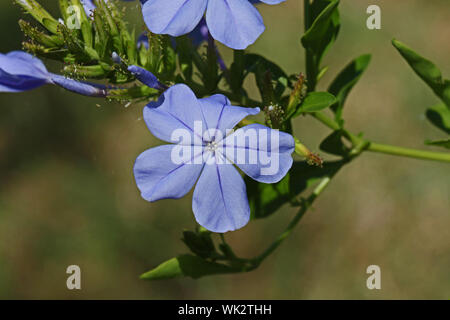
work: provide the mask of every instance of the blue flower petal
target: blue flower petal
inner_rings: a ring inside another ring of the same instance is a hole
[[[22,51],[14,51],[7,54],[0,54],[0,92],[17,92],[29,90],[36,88],[50,82],[49,74],[41,61],[37,58],[29,54]]]
[[[22,76],[12,75],[8,73],[1,69],[0,70],[0,92],[20,92],[34,89],[48,83],[48,80],[44,79],[27,76]]]
[[[199,100],[200,104],[208,129],[219,129],[225,138],[226,129],[233,129],[241,120],[250,115],[255,115],[260,112],[260,108],[247,108],[236,106],[232,106],[229,100],[223,95],[219,94],[204,98]]]
[[[22,75],[42,79],[48,78],[48,73],[46,68],[40,59],[37,58],[32,55],[22,51],[13,51],[6,54],[0,54],[0,68],[6,72],[13,75]]]
[[[143,5],[142,9],[144,20],[147,26],[153,33],[162,34],[168,34],[174,36],[178,36],[186,34],[192,31],[197,25],[201,19],[205,11],[208,0],[171,0],[169,4],[167,0],[149,0]]]
[[[203,145],[203,134],[207,129],[205,124],[207,123],[204,116],[198,99],[189,87],[183,84],[177,84],[167,89],[157,103],[152,103],[145,107],[144,112],[144,119],[149,129],[154,136],[164,141],[174,143],[179,143],[181,142],[173,135],[177,129],[183,129],[189,132],[191,141],[180,143],[189,144]],[[195,125],[197,122],[197,128]]]
[[[190,155],[184,154],[180,162],[172,161],[172,153],[178,145],[163,145],[148,150],[142,153],[136,160],[134,168],[134,174],[137,185],[143,198],[151,202],[166,198],[176,199],[180,198],[187,194],[192,188],[197,180],[203,167],[203,163],[195,164],[199,155],[192,151]]]
[[[242,228],[248,223],[250,216],[250,210],[248,202],[245,183],[238,171],[230,164],[214,164],[206,164],[195,188],[194,192],[192,205],[194,214],[197,221],[200,225],[213,232],[224,233],[228,231],[233,231]]]
[[[190,34],[189,32],[189,37],[191,38],[192,42],[195,47],[199,47],[202,43],[208,39],[208,35],[209,31],[204,18],[202,18],[198,25],[195,28]],[[255,4],[257,4],[261,2],[258,0],[250,0],[250,3]],[[218,62],[222,63],[222,60]],[[278,0],[281,1],[286,1],[284,0]]]
[[[269,183],[275,183],[281,180],[287,173],[291,167],[293,162],[292,154],[295,148],[295,142],[293,138],[290,134],[269,128],[259,124],[252,124],[237,130],[223,141],[223,149],[220,151],[225,154],[228,160],[234,163],[246,174],[258,182]]]
[[[215,0],[208,2],[208,6],[206,14],[206,19],[209,30],[213,38],[234,49],[244,49],[255,42],[258,37],[262,34],[265,28],[262,18],[257,9],[247,0]]]
[[[250,2],[254,3],[261,2],[272,5],[278,4],[285,1],[286,0],[258,0],[260,1],[256,0],[250,0]]]

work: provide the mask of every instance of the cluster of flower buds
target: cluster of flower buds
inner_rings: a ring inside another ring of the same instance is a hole
[[[281,129],[285,120],[284,117],[285,112],[282,106],[276,105],[271,104],[271,105],[264,108],[265,120],[266,124],[270,127],[276,129]]]
[[[106,79],[111,85],[131,83],[136,79],[135,74],[128,70],[129,66],[138,65],[156,74],[163,81],[174,81],[176,65],[175,53],[169,36],[154,34],[147,31],[137,38],[134,31],[130,32],[123,18],[123,11],[118,9],[113,1],[95,0],[91,1],[73,0],[60,0],[59,4],[62,18],[56,19],[35,0],[15,0],[21,7],[36,20],[40,23],[41,27],[34,27],[28,22],[20,19],[19,24],[27,38],[23,45],[24,49],[37,57],[55,60],[63,63],[63,72],[66,78],[82,81],[100,79]],[[108,98],[123,100],[138,98],[152,99],[158,95],[158,90],[143,89],[134,87],[120,90],[115,89],[109,91]]]

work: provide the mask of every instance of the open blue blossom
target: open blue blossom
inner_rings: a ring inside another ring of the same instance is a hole
[[[152,32],[158,34],[168,34],[172,36],[179,36],[190,33],[199,23],[206,11],[206,21],[209,31],[213,38],[234,49],[244,49],[256,41],[257,38],[261,35],[265,28],[262,18],[258,11],[249,0],[147,0],[143,5],[142,9],[145,23]],[[277,4],[286,0],[260,0],[267,4]]]
[[[151,103],[144,108],[144,120],[154,136],[171,144],[159,146],[143,152],[136,160],[134,167],[135,180],[143,198],[151,202],[166,198],[177,199],[183,197],[196,185],[193,196],[192,208],[197,222],[210,231],[222,233],[242,228],[249,222],[250,210],[244,181],[235,165],[246,174],[257,181],[265,183],[275,183],[282,179],[294,163],[291,155],[295,147],[294,138],[289,134],[268,128],[259,124],[252,124],[230,132],[242,119],[249,115],[254,115],[260,112],[260,108],[245,108],[231,105],[230,101],[223,95],[216,95],[198,100],[189,87],[183,84],[177,84],[166,90],[157,103]]]
[[[48,72],[41,60],[23,51],[14,51],[7,54],[0,54],[0,92],[20,92],[34,89],[45,84],[55,84],[73,92],[88,96],[98,97],[102,97],[106,96],[106,88],[103,86],[78,81]]]

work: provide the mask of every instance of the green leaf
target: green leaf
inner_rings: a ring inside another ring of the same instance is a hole
[[[19,25],[22,31],[32,40],[48,48],[53,48],[57,50],[64,45],[64,39],[59,35],[49,35],[32,26],[31,24],[23,20],[19,20]]]
[[[138,55],[137,41],[136,40],[135,31],[134,28],[131,34],[127,33],[129,32],[124,32],[123,38],[123,42],[125,46],[127,54],[128,62],[130,64],[135,64],[137,63]]]
[[[301,39],[302,44],[306,50],[309,50],[316,58],[316,67],[318,68],[323,57],[327,50],[335,40],[339,32],[340,26],[338,6],[339,2],[338,0],[331,1],[314,1],[312,11],[314,11],[318,8],[322,8],[324,4],[328,4],[315,19],[310,28],[305,33]]]
[[[245,50],[233,50],[233,62],[231,65],[229,75],[230,86],[233,93],[239,94],[244,82],[245,76]]]
[[[71,4],[72,6],[77,8],[78,9],[74,12],[80,13],[76,16],[78,17],[84,42],[84,45],[88,47],[92,47],[93,43],[93,37],[92,30],[91,19],[88,18],[84,9],[83,5],[80,0],[71,0]]]
[[[342,119],[342,111],[347,97],[351,90],[358,81],[368,66],[370,62],[371,58],[371,54],[366,54],[358,57],[348,64],[338,75],[329,87],[328,91],[334,95],[335,95],[337,99],[337,103],[332,106],[332,110],[335,112],[337,121],[338,120]]]
[[[445,105],[446,104],[441,103],[428,109],[427,108],[426,115],[429,121],[433,123],[434,125],[448,134],[450,134],[450,108]]]
[[[68,20],[70,17],[69,11],[69,7],[71,4],[70,5],[69,0],[58,0],[59,4],[60,11],[63,19],[64,23],[67,24]]]
[[[421,56],[401,42],[394,39],[392,43],[419,77],[427,83],[428,85],[434,92],[446,105],[450,107],[450,81],[446,80],[443,80],[441,72],[434,63]]]
[[[43,18],[42,23],[45,28],[54,34],[57,34],[58,32],[58,27],[59,23],[56,20],[47,18]]]
[[[104,1],[95,0],[95,3],[97,8],[95,9],[96,13],[98,12],[99,17],[103,20],[105,25],[107,29],[107,34],[110,36],[113,49],[115,51],[121,56],[125,54],[119,29],[119,27],[116,22],[117,19],[113,17],[119,15],[116,8],[110,4],[107,5]]]
[[[84,49],[87,55],[93,60],[100,60],[100,58],[96,50],[88,46],[85,46]]]
[[[183,241],[194,254],[203,258],[212,258],[216,253],[215,247],[213,241],[211,237],[211,232],[207,231],[194,232],[192,231],[183,231]]]
[[[96,50],[101,58],[105,58],[107,51],[108,43],[110,39],[108,28],[102,16],[102,9],[96,9],[93,14],[93,18],[95,33],[95,43],[94,45]],[[106,57],[109,58],[111,57]]]
[[[294,205],[298,205],[298,201],[297,197],[308,188],[325,177],[331,177],[336,174],[339,169],[347,162],[342,160],[340,161],[328,162],[324,163],[323,167],[311,166],[304,162],[295,162],[289,173],[279,182],[274,184],[267,184],[259,183],[247,177],[246,182],[252,218],[264,218],[272,214],[285,204],[290,203]]]
[[[248,73],[254,73],[256,78],[258,87],[260,91],[262,97],[264,98],[266,93],[266,89],[263,83],[264,78],[268,75],[269,72],[271,80],[275,82],[275,86],[273,90],[275,102],[279,100],[287,87],[289,82],[289,78],[285,72],[276,64],[259,55],[255,54],[246,54],[244,58],[245,68]]]
[[[296,117],[302,113],[308,112],[316,112],[322,110],[331,106],[337,101],[335,96],[327,92],[312,92],[307,94],[303,101],[298,107],[295,111],[292,117]]]
[[[427,140],[426,139],[425,144],[430,145],[436,146],[443,147],[447,149],[450,149],[450,139],[443,139],[445,140],[441,140],[433,141]]]
[[[21,6],[24,10],[35,18],[39,22],[49,31],[54,34],[58,33],[57,27],[59,22],[49,14],[40,4],[33,0],[15,0],[16,3]]]
[[[190,40],[186,36],[176,37],[176,48],[178,55],[178,62],[182,73],[186,81],[192,81],[193,72],[192,53],[194,49]]]
[[[442,93],[442,99],[450,109],[450,80],[446,79],[444,82]]]
[[[208,45],[206,49],[206,72],[203,76],[203,81],[205,88],[208,93],[213,93],[216,91],[218,84],[221,79],[221,77],[219,74],[218,58],[217,53],[215,46]]]
[[[159,75],[160,79],[165,81],[169,81],[173,80],[173,76],[176,70],[177,64],[177,57],[175,51],[170,43],[171,39],[167,36],[161,39],[163,44],[162,50],[161,63],[161,69],[158,75]]]
[[[322,141],[320,145],[320,149],[325,152],[335,155],[346,157],[350,151],[350,149],[343,143],[342,136],[342,131],[338,130],[339,131],[335,131],[328,136]]]
[[[184,254],[166,261],[150,271],[141,275],[140,279],[151,280],[157,280],[170,279],[178,277],[190,277],[196,279],[208,275],[232,273],[241,271],[239,269],[227,266],[226,265],[207,261],[197,256],[188,254]]]

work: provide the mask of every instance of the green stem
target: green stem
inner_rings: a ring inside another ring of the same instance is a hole
[[[413,158],[446,162],[450,162],[450,153],[439,152],[420,150],[401,147],[382,144],[371,142],[354,135],[346,130],[340,128],[339,124],[332,119],[328,117],[322,112],[317,112],[312,115],[318,120],[333,130],[342,130],[344,135],[355,147],[360,145],[359,151],[367,150],[368,151],[381,153]]]
[[[311,18],[310,1],[308,0],[304,0],[304,23],[305,31],[309,29],[312,24]]]
[[[337,130],[341,130],[346,138],[356,146],[362,144],[365,140],[351,133],[345,129],[341,128],[341,127],[338,123],[321,112],[317,112],[312,115],[318,120],[327,126],[335,131]]]
[[[315,118],[333,130],[339,130],[341,129],[338,123],[321,112],[316,112],[312,114]]]
[[[307,88],[308,92],[314,91],[316,85],[317,73],[317,68],[316,64],[315,57],[311,52],[305,49],[306,74],[308,81],[308,86]],[[311,9],[311,5],[309,0],[304,0],[304,31],[306,32],[311,26],[313,22],[312,19]]]
[[[375,152],[399,156],[430,160],[448,162],[450,162],[450,153],[440,152],[427,151],[407,148],[382,144],[371,142],[368,146],[367,151]]]

